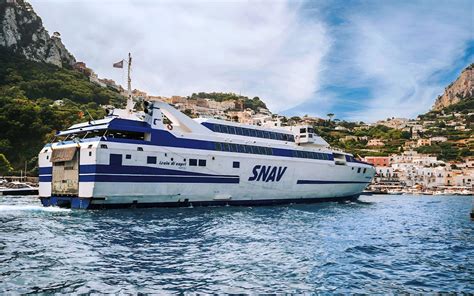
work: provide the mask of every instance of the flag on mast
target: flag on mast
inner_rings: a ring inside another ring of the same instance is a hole
[[[113,66],[115,68],[123,68],[124,61],[122,59],[121,61],[114,63]]]

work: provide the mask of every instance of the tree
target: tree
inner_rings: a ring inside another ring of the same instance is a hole
[[[7,158],[6,158],[4,154],[0,154],[0,175],[6,175],[12,171],[13,169],[13,168]]]
[[[332,122],[331,121],[335,114],[331,113],[328,113],[327,115],[329,118],[328,122]]]

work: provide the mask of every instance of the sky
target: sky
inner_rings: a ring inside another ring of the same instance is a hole
[[[112,68],[112,64],[132,53],[132,86],[150,94],[166,96],[177,95],[186,96],[196,92],[232,92],[250,97],[259,96],[273,112],[286,115],[311,115],[325,118],[327,113],[334,113],[337,119],[370,122],[389,117],[413,118],[428,111],[447,85],[454,80],[467,65],[474,62],[474,0],[389,1],[321,0],[306,1],[284,0],[246,1],[241,0],[205,1],[139,0],[135,1],[115,0],[29,0],[50,34],[56,31],[61,33],[62,41],[78,61],[83,61],[101,77],[111,78],[122,85],[126,84],[126,74],[123,70]]]

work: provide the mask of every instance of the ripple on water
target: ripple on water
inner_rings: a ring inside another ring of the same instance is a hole
[[[407,292],[474,292],[474,224],[468,220],[471,199],[464,197],[438,197],[374,196],[363,197],[361,202],[344,204],[332,203],[270,207],[233,207],[91,211],[73,211],[56,208],[42,208],[37,199],[0,198],[0,293],[137,293],[201,292],[206,293],[227,292],[231,293],[336,292],[372,293]]]

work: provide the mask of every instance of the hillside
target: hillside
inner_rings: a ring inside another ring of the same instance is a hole
[[[434,111],[439,111],[457,104],[457,111],[463,111],[460,109],[467,108],[474,109],[473,105],[474,95],[474,64],[472,64],[465,68],[457,79],[447,87],[445,89],[444,93],[436,99],[435,103],[432,109]]]
[[[36,166],[35,156],[47,140],[53,136],[55,132],[83,119],[83,114],[89,113],[95,118],[102,118],[106,114],[99,105],[104,104],[118,103],[124,99],[117,92],[96,85],[90,82],[84,74],[75,71],[40,62],[29,61],[22,56],[0,48],[0,101],[0,154],[4,154],[16,169],[24,168],[24,161],[29,161],[31,169]]]
[[[28,161],[28,168],[32,169],[36,167],[36,155],[43,145],[54,136],[55,132],[65,128],[77,122],[85,120],[89,113],[94,118],[102,118],[105,113],[100,105],[114,104],[118,105],[125,100],[117,91],[99,86],[90,82],[88,77],[82,73],[72,70],[71,65],[76,62],[74,57],[61,42],[60,34],[55,32],[51,37],[42,24],[42,20],[34,11],[30,4],[22,0],[0,0],[0,131],[0,174],[12,173],[11,166],[17,172],[24,167],[24,163]]]
[[[324,122],[314,128],[332,145],[361,156],[385,156],[411,149],[435,156],[442,160],[449,161],[460,161],[466,157],[474,156],[474,75],[474,63],[463,70],[459,77],[445,89],[445,93],[436,100],[433,110],[419,116],[414,120],[389,119],[380,121],[370,126],[362,123],[344,122]],[[401,121],[396,125],[393,121]]]

